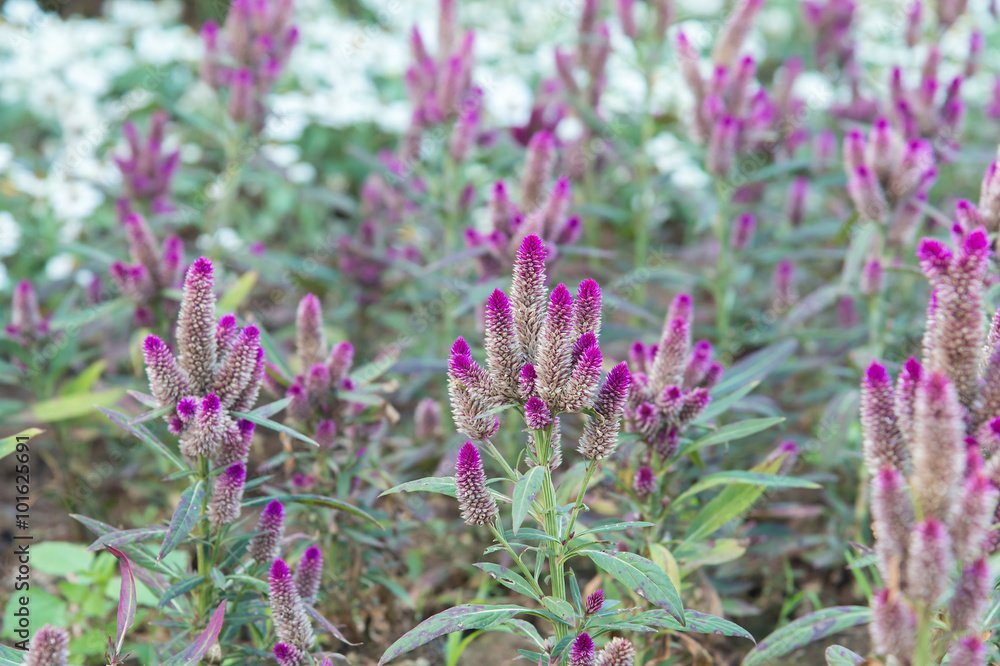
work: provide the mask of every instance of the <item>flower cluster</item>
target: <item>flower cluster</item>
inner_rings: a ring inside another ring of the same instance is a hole
[[[961,90],[964,78],[961,74],[954,76],[946,87],[942,86],[938,76],[942,57],[940,49],[935,45],[931,45],[922,69],[919,84],[913,88],[907,88],[902,68],[897,66],[892,71],[889,85],[892,114],[895,125],[900,128],[903,138],[907,141],[927,136],[953,149],[957,147],[957,139],[965,113],[965,105],[961,98]]]
[[[282,378],[280,383],[273,380],[270,373],[280,377],[280,372],[271,365],[267,379],[270,392],[289,398],[288,413],[292,420],[301,425],[324,450],[333,451],[340,436],[346,436],[348,440],[375,435],[381,428],[381,422],[363,424],[350,422],[367,408],[366,403],[352,402],[338,396],[339,392],[355,389],[355,381],[349,376],[354,360],[354,346],[348,341],[339,342],[328,349],[322,321],[322,306],[319,298],[308,293],[299,303],[296,319],[296,342],[297,360],[301,373],[292,378]]]
[[[982,458],[996,451],[1000,424],[1000,315],[996,316],[988,337],[981,326],[984,282],[989,259],[988,239],[982,227],[966,234],[957,224],[954,233],[960,246],[954,252],[936,240],[924,239],[917,254],[933,288],[924,339],[922,362],[912,358],[906,362],[894,386],[889,373],[877,362],[868,367],[863,383],[861,412],[865,458],[873,479],[872,512],[879,569],[887,586],[873,600],[872,634],[877,652],[909,662],[921,631],[930,631],[929,614],[946,611],[953,638],[951,663],[982,664],[985,660],[979,630],[993,585],[985,558],[996,549],[998,540],[992,528],[998,512],[997,457]],[[956,662],[957,656],[971,652],[979,658]]]
[[[41,340],[48,336],[50,329],[48,318],[42,316],[39,307],[37,294],[31,282],[26,279],[19,282],[14,288],[11,312],[12,317],[10,322],[5,326],[5,334],[22,345],[27,345]]]
[[[935,153],[930,141],[918,138],[908,139],[884,116],[875,120],[867,137],[858,129],[850,130],[844,139],[843,152],[844,164],[848,179],[847,190],[859,214],[865,219],[888,224],[888,242],[902,247],[911,243],[924,215],[923,206],[929,190],[938,176]]]
[[[172,179],[179,163],[180,155],[179,149],[165,154],[163,147],[166,125],[168,118],[166,111],[157,111],[152,115],[148,137],[144,142],[133,122],[129,121],[123,125],[123,131],[128,144],[130,154],[126,156],[115,156],[114,160],[121,172],[126,198],[132,201],[148,202],[152,212],[157,213],[173,210],[169,200]]]
[[[822,69],[830,62],[841,66],[854,56],[854,41],[850,31],[857,6],[854,0],[828,0],[821,2],[814,0],[805,0],[802,4],[803,16],[815,34],[815,56],[817,65]]]
[[[531,234],[522,241],[515,262],[510,298],[500,290],[494,291],[485,305],[485,329],[486,369],[476,363],[466,342],[461,337],[453,344],[449,361],[449,389],[455,422],[459,430],[471,438],[486,441],[496,433],[500,420],[492,412],[502,405],[517,405],[522,409],[531,430],[557,429],[559,413],[593,410],[579,444],[579,452],[589,459],[603,459],[616,448],[619,425],[632,377],[625,362],[615,367],[600,385],[603,358],[598,343],[601,315],[601,292],[597,283],[589,279],[581,282],[575,298],[562,283],[549,293],[545,271],[546,249],[540,237]],[[549,460],[534,463],[547,464]]]
[[[536,235],[544,241],[550,262],[556,258],[558,247],[576,243],[582,232],[580,218],[567,215],[572,197],[572,186],[569,178],[563,174],[549,190],[548,184],[551,178],[555,159],[555,138],[545,130],[536,133],[530,141],[520,182],[520,203],[515,203],[509,194],[507,185],[501,180],[494,184],[489,205],[489,227],[487,231],[479,231],[471,227],[465,230],[465,242],[469,248],[485,248],[476,258],[478,268],[483,280],[499,277],[506,268],[514,262],[518,248],[527,236]]]
[[[192,459],[202,456],[210,457],[217,465],[230,467],[224,473],[235,486],[240,473],[229,466],[246,463],[254,428],[252,421],[234,419],[229,412],[247,412],[256,402],[265,368],[264,355],[257,328],[251,325],[240,330],[233,315],[228,315],[216,320],[213,266],[209,260],[199,257],[188,271],[184,283],[176,334],[179,354],[175,356],[164,341],[152,334],[144,341],[143,352],[151,391],[160,407],[172,407],[172,413],[167,416],[171,431],[180,436],[182,453]]]
[[[471,84],[474,64],[473,50],[475,35],[472,31],[462,32],[458,27],[457,0],[441,0],[439,7],[439,18],[436,55],[432,56],[427,49],[420,31],[416,26],[412,29],[410,43],[413,63],[407,70],[405,76],[406,92],[413,106],[412,121],[400,145],[400,158],[407,162],[417,157],[424,131],[443,122],[457,121],[451,145],[452,156],[459,161],[463,158],[478,125],[479,109],[483,92]]]
[[[159,296],[164,289],[176,287],[180,284],[184,270],[184,250],[182,240],[176,236],[170,236],[163,243],[161,248],[142,215],[131,212],[125,215],[122,222],[127,234],[130,256],[133,263],[129,264],[122,261],[114,261],[110,267],[111,277],[123,294],[135,304],[135,320],[141,326],[150,326],[155,323],[154,312],[158,303],[165,302]]]
[[[23,662],[24,666],[66,666],[69,658],[69,633],[64,629],[50,625],[45,625],[36,632],[30,643],[28,652]]]
[[[569,658],[568,665],[573,666],[633,666],[635,658],[635,649],[631,642],[623,638],[613,638],[598,652],[590,635],[586,633],[581,633],[573,641],[569,648]]]
[[[710,403],[709,389],[717,383],[723,374],[723,366],[713,359],[713,349],[710,342],[703,340],[692,345],[691,330],[693,315],[692,298],[687,294],[679,294],[673,300],[666,316],[660,342],[650,346],[638,340],[631,345],[629,356],[630,363],[634,370],[634,378],[625,413],[627,431],[637,433],[650,449],[658,454],[663,462],[670,460],[677,452],[680,432]]]
[[[269,576],[269,600],[275,632],[279,641],[274,647],[274,653],[280,664],[291,666],[312,663],[308,653],[316,639],[306,610],[306,606],[296,584],[295,576],[283,560],[277,558],[271,566]]]
[[[222,28],[213,21],[205,22],[200,33],[206,49],[200,73],[203,79],[215,89],[228,88],[228,112],[235,121],[248,123],[257,130],[262,129],[267,112],[264,99],[282,72],[291,52],[299,38],[299,31],[292,23],[294,12],[293,0],[234,0]]]

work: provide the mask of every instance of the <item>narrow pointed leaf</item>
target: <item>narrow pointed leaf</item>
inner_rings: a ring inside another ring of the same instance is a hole
[[[116,638],[115,645],[116,653],[120,653],[124,643],[126,632],[134,625],[137,609],[137,596],[135,580],[131,564],[126,554],[110,545],[107,550],[118,558],[121,570],[121,583],[116,625]]]
[[[534,500],[541,488],[544,477],[545,467],[537,466],[532,468],[518,480],[514,487],[512,495],[512,529],[515,537],[527,515]]]
[[[248,508],[267,504],[273,500],[277,500],[283,503],[296,503],[317,506],[323,506],[344,512],[369,521],[382,529],[382,525],[377,519],[358,507],[338,499],[319,495],[307,494],[284,494],[257,497],[244,502],[243,507]]]
[[[651,561],[636,554],[627,552],[617,553],[610,553],[602,551],[589,551],[585,553],[599,567],[653,604],[666,611],[683,626],[685,622],[683,614],[683,606],[678,593],[667,573]]]
[[[499,606],[491,606],[475,604],[468,604],[454,607],[425,620],[392,644],[378,661],[380,666],[403,654],[432,641],[437,638],[451,633],[474,629],[488,629],[506,621],[525,609],[518,606],[507,605]]]
[[[823,609],[800,618],[774,632],[758,644],[743,660],[742,666],[760,666],[773,663],[777,659],[798,649],[848,628],[868,623],[871,618],[871,609],[867,607],[853,606],[844,606]]]
[[[156,561],[161,561],[169,553],[186,537],[199,519],[203,501],[205,496],[205,484],[204,480],[198,480],[195,484],[186,489],[182,494],[179,502],[175,510]]]

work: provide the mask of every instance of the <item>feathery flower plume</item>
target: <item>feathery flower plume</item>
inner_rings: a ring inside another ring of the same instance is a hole
[[[308,294],[301,299],[297,310],[296,325],[296,347],[302,369],[306,369],[323,360],[326,355],[326,346],[322,320],[322,307],[318,298],[312,294]]]
[[[157,111],[151,117],[149,134],[147,140],[143,141],[133,122],[127,121],[122,128],[129,147],[129,155],[113,157],[122,175],[123,185],[129,198],[154,202],[154,207],[168,207],[167,201],[171,188],[171,181],[179,162],[180,154],[179,150],[164,154],[163,147],[164,132],[168,117],[165,111]]]
[[[414,412],[415,432],[417,438],[424,441],[432,439],[440,435],[441,429],[441,406],[439,402],[432,398],[424,398],[418,402]]]
[[[568,666],[595,666],[596,660],[596,655],[594,643],[590,636],[586,633],[581,633],[572,643],[570,647]]]
[[[165,343],[155,335],[149,335],[145,340],[143,347],[143,354],[151,392],[161,405],[171,405],[179,403],[183,397],[189,394],[191,390],[186,374],[178,367],[173,355]]]
[[[898,429],[908,443],[914,441],[913,430],[913,425],[916,391],[923,372],[922,365],[914,356],[906,361],[896,383],[893,400]]]
[[[616,637],[611,639],[597,656],[596,666],[634,666],[635,654],[635,649],[632,643],[626,639],[621,637]]]
[[[554,161],[554,139],[548,131],[540,131],[534,135],[529,143],[525,165],[520,184],[521,200],[525,208],[530,209],[536,208],[541,204],[543,188],[550,178]]]
[[[234,463],[216,478],[213,488],[213,492],[208,507],[208,516],[210,521],[215,528],[234,522],[240,516],[240,509],[246,478],[246,470],[243,463]]]
[[[752,26],[755,17],[763,5],[763,0],[742,0],[734,9],[715,43],[712,54],[712,59],[715,65],[729,67],[734,63]]]
[[[309,663],[309,657],[307,652],[296,647],[285,643],[277,643],[273,649],[274,656],[279,666],[300,666]]]
[[[993,523],[993,516],[998,504],[998,490],[993,482],[983,471],[973,473],[966,478],[962,488],[960,502],[950,526],[955,558],[957,562],[968,562],[980,557],[989,531]]]
[[[587,596],[584,605],[584,611],[585,615],[593,615],[597,613],[602,609],[605,599],[603,590],[599,589]]]
[[[510,300],[518,345],[526,362],[535,363],[536,357],[536,349],[546,313],[546,286],[545,263],[546,250],[542,240],[536,235],[529,235],[522,242],[518,250],[511,283]]]
[[[587,422],[580,440],[578,450],[584,457],[594,460],[601,460],[611,454],[617,446],[617,437],[621,419],[632,382],[632,378],[626,363],[622,362],[612,369],[599,390],[593,406],[597,418],[591,417]]]
[[[565,411],[572,412],[578,412],[592,405],[594,391],[597,387],[600,377],[603,359],[600,349],[596,341],[589,344],[579,355],[569,381],[563,393]],[[589,334],[580,339],[593,338]]]
[[[793,181],[788,191],[785,210],[787,218],[793,227],[797,227],[801,225],[806,213],[806,202],[809,191],[809,179],[803,176],[799,176]]]
[[[638,497],[645,497],[652,493],[655,489],[655,478],[651,468],[643,465],[636,473],[633,483],[633,490]]]
[[[595,280],[588,278],[580,282],[575,300],[574,323],[573,327],[574,335],[579,336],[589,333],[593,334],[595,338],[599,336],[601,324],[602,299],[600,286]]]
[[[315,604],[322,576],[323,564],[323,556],[319,546],[313,545],[306,550],[297,564],[294,579],[296,588],[304,604],[311,605]]]
[[[530,429],[537,430],[541,430],[548,426],[552,421],[551,413],[548,407],[544,401],[537,397],[531,397],[525,405],[525,419]]]
[[[743,251],[749,247],[753,239],[757,223],[756,217],[753,213],[745,212],[735,218],[730,236],[730,245],[735,252]]]
[[[866,372],[862,384],[861,407],[861,417],[864,452],[870,475],[875,475],[885,464],[902,471],[907,463],[908,453],[897,423],[896,413],[894,408],[895,394],[891,378],[883,366],[873,360]]]
[[[877,471],[873,481],[873,489],[871,504],[879,570],[884,580],[890,580],[893,567],[901,567],[905,561],[909,537],[914,520],[912,502],[905,488],[905,479],[898,469],[890,465],[885,465]]]
[[[905,603],[898,591],[886,589],[877,590],[872,601],[873,611],[870,629],[876,653],[887,655],[892,655],[901,660],[909,661],[915,648],[916,640],[916,615]]]
[[[794,264],[789,259],[783,259],[776,266],[772,279],[772,298],[771,309],[778,313],[786,313],[799,298],[795,284],[795,277]]]
[[[216,301],[214,289],[213,267],[210,261],[200,257],[189,269],[185,280],[177,328],[178,348],[182,364],[187,373],[195,395],[203,395],[212,390],[211,386],[216,358],[215,321],[215,307]]]
[[[66,666],[69,656],[69,633],[64,629],[50,625],[45,625],[37,631],[30,642],[28,651],[23,662],[25,666]]]
[[[982,640],[977,635],[971,635],[962,638],[952,645],[948,653],[948,664],[951,666],[986,666],[987,652],[986,646]]]
[[[14,289],[12,303],[12,318],[10,323],[5,327],[5,331],[8,336],[24,344],[37,340],[48,334],[49,330],[49,325],[47,320],[43,318],[40,312],[37,295],[31,282],[26,279],[19,282]]]
[[[315,637],[303,604],[294,581],[292,573],[285,562],[277,558],[271,566],[269,574],[269,601],[276,633],[280,641],[305,651],[309,650],[315,641]]]
[[[354,356],[354,346],[348,341],[342,341],[333,346],[327,359],[326,364],[330,374],[331,381],[335,386],[339,386],[348,376],[350,370],[353,364]]]
[[[517,400],[519,396],[518,381],[522,360],[519,351],[512,310],[507,296],[497,288],[488,299],[485,308],[485,347],[487,355],[487,367],[494,380],[499,393],[497,397],[506,400]]]
[[[460,451],[456,465],[456,494],[465,522],[470,525],[481,526],[491,523],[498,514],[497,502],[490,493],[486,485],[486,476],[480,455],[472,441],[466,443]]]
[[[280,552],[280,545],[284,530],[284,508],[280,500],[272,500],[266,506],[259,519],[254,535],[249,544],[248,551],[252,558],[258,563],[269,564],[278,559]]]
[[[230,352],[217,372],[212,386],[219,396],[224,408],[228,409],[233,407],[251,384],[259,384],[259,379],[256,375],[257,366],[261,360],[260,332],[254,325],[248,325],[237,336]]]
[[[954,595],[949,603],[950,625],[953,631],[959,634],[969,631],[975,632],[980,628],[984,613],[988,607],[993,589],[993,582],[988,563],[984,557],[972,562],[964,568],[956,586]]]
[[[951,540],[945,527],[941,522],[932,517],[918,524],[911,533],[907,561],[907,595],[929,606],[933,607],[944,592],[948,589],[954,565]]]
[[[956,505],[956,496],[961,474],[961,461],[964,451],[964,427],[962,417],[962,410],[953,386],[946,376],[933,372],[917,387],[914,414],[914,440],[911,445],[915,480],[914,484],[923,514],[943,521],[947,521]]]

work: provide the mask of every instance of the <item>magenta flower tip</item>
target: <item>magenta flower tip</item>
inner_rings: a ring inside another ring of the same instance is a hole
[[[949,249],[942,243],[936,239],[925,238],[921,242],[917,250],[916,257],[921,260],[936,266],[945,266],[950,260],[952,255]]]
[[[220,401],[218,397],[215,393],[210,393],[203,398],[201,405],[202,410],[206,412],[214,412],[220,410]]]
[[[540,237],[534,234],[525,237],[520,246],[517,254],[523,255],[525,259],[540,261],[544,260],[546,253],[544,244]]]
[[[306,549],[302,557],[303,562],[314,563],[323,559],[321,549],[315,544]]]
[[[273,500],[267,504],[263,512],[263,514],[267,516],[271,519],[280,520],[284,518],[284,508],[282,503],[278,500]]]
[[[213,276],[213,266],[211,261],[204,257],[199,257],[192,265],[191,270],[193,275],[209,277]]]
[[[275,560],[270,569],[270,577],[274,580],[287,580],[291,578],[291,571],[288,566],[281,558]]]
[[[232,482],[235,485],[241,485],[245,482],[246,476],[246,468],[242,462],[238,462],[233,464],[225,470],[224,475],[228,481]]]
[[[451,356],[471,356],[471,349],[463,337],[460,336],[451,347]]]
[[[919,360],[914,357],[910,357],[904,365],[904,370],[912,380],[919,380],[922,372],[922,366]]]
[[[885,367],[880,364],[876,361],[873,361],[866,371],[866,381],[870,384],[880,384],[887,383],[891,380]]]
[[[177,412],[183,421],[195,416],[197,409],[197,402],[195,398],[191,397],[188,397],[181,400],[177,405]]]
[[[152,334],[147,336],[144,342],[144,350],[148,353],[155,353],[167,351],[167,345],[157,336]]]
[[[456,463],[456,469],[466,472],[474,468],[481,466],[481,458],[477,448],[471,441],[467,441],[463,446],[459,453],[458,459]]]
[[[499,311],[505,311],[510,307],[509,300],[505,293],[499,289],[495,289],[487,300],[487,307]]]
[[[965,243],[965,250],[971,253],[980,251],[987,248],[989,246],[989,242],[987,234],[984,228],[980,226],[967,236]]]
[[[600,611],[604,603],[604,595],[603,590],[599,589],[598,590],[589,595],[585,601],[584,608],[585,614],[592,615]]]

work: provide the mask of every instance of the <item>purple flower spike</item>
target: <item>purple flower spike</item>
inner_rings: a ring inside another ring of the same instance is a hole
[[[586,348],[579,357],[578,361],[573,369],[571,377],[563,395],[565,404],[565,410],[571,412],[579,412],[591,405],[594,391],[597,387],[600,377],[603,359],[600,349],[595,343]]]
[[[983,618],[983,614],[988,606],[993,588],[993,582],[988,562],[985,558],[979,558],[964,568],[955,589],[955,593],[949,604],[949,611],[951,618],[951,627],[957,633],[961,633],[978,630]]]
[[[496,289],[488,299],[485,308],[485,346],[487,354],[487,367],[494,379],[500,393],[498,397],[508,400],[517,400],[519,396],[518,389],[518,377],[521,365],[521,356],[518,349],[513,316],[509,300],[501,290]]]
[[[240,507],[246,480],[246,470],[243,463],[234,463],[218,476],[213,486],[213,492],[208,508],[208,516],[210,521],[215,528],[234,522],[240,516]]]
[[[519,348],[527,362],[535,363],[540,334],[545,318],[547,306],[545,264],[546,252],[544,244],[537,235],[529,235],[522,242],[518,250],[514,267],[510,295],[510,300]]]
[[[914,440],[911,444],[915,480],[914,484],[924,515],[943,521],[950,517],[957,501],[957,491],[962,472],[964,428],[962,408],[958,401],[954,387],[945,375],[933,372],[917,387],[914,414]]]
[[[985,666],[987,657],[987,651],[986,646],[982,639],[975,635],[970,635],[960,639],[948,650],[948,662],[949,666]]]
[[[284,508],[281,502],[277,500],[272,500],[266,506],[260,517],[256,528],[256,532],[249,544],[248,551],[252,558],[258,563],[269,564],[273,562],[279,557],[281,540],[284,532],[284,521],[285,515]]]
[[[537,376],[534,366],[529,363],[523,366],[520,372],[518,383],[519,391],[519,395],[522,400],[526,400],[534,395]]]
[[[894,392],[892,380],[885,368],[877,362],[873,362],[869,367],[862,382],[861,415],[864,451],[870,474],[875,475],[885,464],[901,471],[907,462],[907,450],[898,427],[894,407]]]
[[[795,179],[789,189],[786,204],[786,216],[794,228],[800,226],[805,216],[806,210],[806,201],[809,191],[809,180],[805,177],[800,176]]]
[[[269,601],[272,614],[272,620],[279,640],[302,650],[308,651],[316,640],[311,625],[293,579],[292,573],[284,561],[277,558],[271,566],[269,574]]]
[[[339,387],[348,376],[354,361],[354,348],[351,342],[343,341],[333,346],[327,359],[326,364],[330,374],[331,384],[335,387]]]
[[[582,281],[579,285],[575,302],[576,306],[574,328],[575,335],[579,336],[591,332],[596,338],[599,334],[601,322],[602,299],[600,285],[594,280],[589,278]]]
[[[486,485],[486,475],[479,452],[472,442],[467,442],[460,451],[457,459],[455,479],[456,483],[456,493],[465,523],[474,526],[483,526],[491,523],[496,519],[498,512],[496,501],[490,493]]]
[[[596,654],[593,641],[587,633],[581,633],[572,643],[570,649],[568,666],[595,666],[596,662]]]
[[[530,140],[521,181],[521,200],[523,209],[529,211],[539,207],[542,202],[542,193],[546,184],[551,176],[554,160],[554,139],[548,131],[539,131]]]
[[[423,398],[417,405],[414,412],[415,434],[418,439],[424,441],[433,439],[439,436],[441,431],[441,422],[442,416],[440,403],[436,400],[432,398]]]
[[[185,396],[191,392],[191,386],[186,375],[178,366],[173,355],[165,343],[155,335],[151,335],[146,338],[143,347],[143,354],[150,386],[150,390],[161,406],[175,405]]]
[[[873,490],[871,502],[871,508],[873,519],[873,530],[876,535],[876,547],[879,569],[884,579],[889,579],[892,568],[904,560],[906,553],[910,531],[914,520],[912,502],[906,490],[904,477],[899,470],[889,465],[885,465],[878,471],[873,480]]]
[[[296,347],[302,369],[308,368],[322,361],[326,354],[324,333],[322,319],[322,307],[318,298],[312,294],[307,294],[300,302],[297,310],[296,325]]]
[[[324,450],[330,450],[334,448],[338,432],[336,422],[329,419],[322,419],[317,424],[313,438]]]
[[[599,390],[593,408],[598,418],[591,418],[587,421],[577,450],[585,457],[592,460],[602,460],[617,448],[617,437],[624,408],[632,383],[632,378],[627,365],[624,361],[613,368]]]
[[[585,615],[593,615],[597,613],[602,609],[605,599],[603,590],[599,589],[587,596],[584,605],[584,611]]]
[[[707,159],[707,170],[718,178],[725,178],[731,169],[736,157],[741,127],[740,121],[730,115],[724,115],[718,120],[713,128],[709,144]]]
[[[994,512],[998,504],[998,491],[992,480],[981,470],[970,475],[963,484],[959,507],[953,518],[950,529],[952,535],[955,559],[960,562],[969,562],[983,555],[983,548],[988,532],[992,526]],[[973,439],[973,452],[978,454],[978,447]],[[976,457],[974,461],[978,464],[982,458]]]
[[[647,466],[642,466],[636,473],[633,483],[633,490],[637,496],[641,498],[650,495],[655,489],[655,478],[652,469]]]
[[[308,653],[292,645],[284,643],[277,643],[274,647],[273,652],[276,660],[279,666],[302,666],[310,661]]]
[[[892,655],[907,662],[912,655],[916,644],[916,617],[913,611],[906,605],[898,591],[883,589],[876,592],[872,602],[873,610],[870,630],[876,652],[885,655]]]
[[[730,245],[734,251],[742,251],[748,248],[752,241],[756,229],[757,221],[756,216],[752,213],[747,212],[741,214],[735,219],[730,237]]]
[[[540,430],[545,428],[552,423],[552,415],[547,405],[539,397],[531,397],[525,405],[525,417],[528,427],[534,430]]]
[[[908,552],[907,567],[908,596],[933,607],[944,592],[948,589],[954,563],[951,540],[944,525],[934,518],[930,518],[917,525],[911,534]]]
[[[678,317],[667,321],[651,367],[650,378],[654,391],[659,394],[665,386],[682,384],[691,347],[690,336],[690,325],[687,319]]]
[[[45,625],[38,630],[31,640],[27,654],[23,662],[24,666],[66,666],[69,656],[69,633],[64,629],[50,625]]]
[[[237,402],[249,391],[253,391],[255,396],[261,379],[255,376],[261,350],[259,329],[252,325],[246,327],[237,335],[232,348],[217,372],[213,385],[225,409],[235,408]]]
[[[312,544],[304,553],[297,565],[294,579],[297,590],[303,602],[308,605],[313,605],[316,600],[322,576],[323,564],[323,554],[318,546]]]
[[[211,391],[216,359],[215,320],[215,302],[213,268],[210,261],[202,257],[196,260],[188,271],[184,284],[177,329],[178,348],[183,367],[190,379],[192,392],[197,395],[203,395]]]
[[[565,404],[567,397],[564,393],[565,385],[573,371],[571,361],[573,338],[574,304],[570,293],[564,284],[559,284],[552,292],[546,318],[540,335],[535,366],[538,376],[537,389],[540,396],[557,411],[561,411]]]

